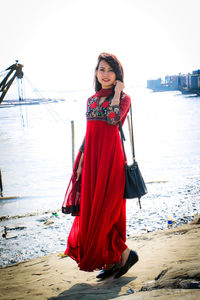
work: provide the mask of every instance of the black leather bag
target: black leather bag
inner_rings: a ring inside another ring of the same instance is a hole
[[[131,134],[131,143],[132,149],[133,163],[130,165],[127,164],[126,153],[125,155],[124,142],[125,138],[123,132],[121,122],[119,122],[119,127],[121,138],[125,159],[125,181],[124,198],[128,199],[137,198],[138,198],[140,209],[141,205],[140,198],[147,193],[147,189],[143,178],[139,168],[138,164],[135,160],[134,140],[133,135],[132,113],[132,109],[130,105],[131,125],[131,130],[130,128]]]
[[[147,189],[143,178],[141,173],[137,162],[135,160],[132,165],[127,165],[127,163],[125,163],[125,181],[124,198],[132,199],[133,198],[140,198],[147,193]]]

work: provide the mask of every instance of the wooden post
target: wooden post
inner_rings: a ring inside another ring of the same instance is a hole
[[[3,186],[2,177],[1,168],[0,171],[0,200],[7,200],[21,198],[18,196],[14,196],[4,197],[3,194]]]
[[[75,145],[75,135],[74,126],[74,122],[72,119],[71,123],[71,127],[72,137],[72,171],[73,169],[74,163],[74,159]]]
[[[1,168],[0,171],[0,189],[1,197],[3,197],[3,188],[2,177]]]

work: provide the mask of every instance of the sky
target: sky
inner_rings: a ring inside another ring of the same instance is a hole
[[[168,74],[188,73],[200,68],[200,59],[199,22],[200,0],[78,0],[0,0],[0,29],[1,33],[0,44],[0,72],[18,60],[24,65],[24,74],[35,87],[41,90],[62,90],[89,89],[93,87],[93,77],[98,55],[102,52],[114,53],[120,60],[124,69],[126,86],[145,85],[147,79],[163,77]]]

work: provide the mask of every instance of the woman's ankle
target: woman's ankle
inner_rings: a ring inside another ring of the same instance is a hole
[[[114,265],[115,264],[107,264],[109,265],[105,265],[104,270],[108,270],[112,268]]]
[[[130,249],[128,247],[122,252],[121,257],[121,267],[124,266],[127,260],[130,253]]]

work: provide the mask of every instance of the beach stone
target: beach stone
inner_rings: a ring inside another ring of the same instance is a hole
[[[200,264],[198,265],[194,263],[195,264],[189,264],[185,266],[184,267],[184,268],[180,267],[172,268],[168,270],[162,270],[159,274],[155,279],[154,281],[150,282],[149,282],[144,286],[141,289],[141,291],[150,291],[156,289],[163,289],[165,288],[170,289],[168,288],[175,289],[200,289]]]
[[[194,224],[200,224],[200,215],[196,215],[191,223]]]
[[[11,231],[14,230],[23,230],[27,228],[24,226],[16,226],[10,227],[12,226],[8,227],[10,226],[6,226],[6,229]]]
[[[19,236],[13,235],[7,235],[6,237],[7,241],[9,239],[15,239]]]
[[[191,281],[191,279],[185,279],[187,280],[182,280],[180,283],[181,288],[186,289],[200,289],[200,281]]]
[[[46,226],[53,224],[54,222],[55,221],[49,219],[45,221],[44,224],[44,225],[48,225]]]

